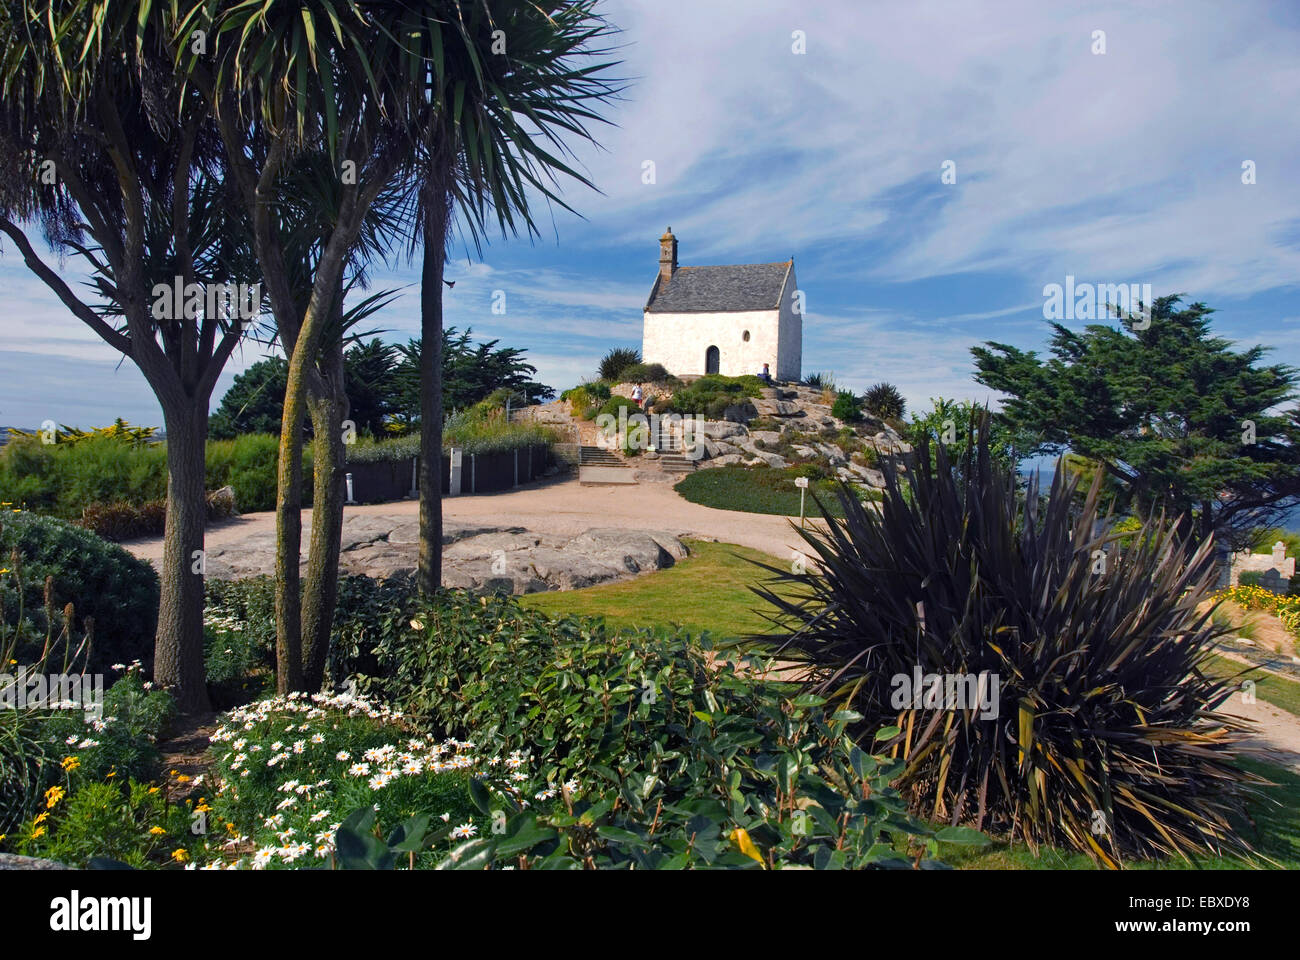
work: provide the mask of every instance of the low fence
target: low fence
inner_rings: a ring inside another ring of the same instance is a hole
[[[439,474],[442,495],[485,493],[509,489],[540,477],[556,461],[547,445],[535,445],[510,451],[488,454],[461,454],[458,478],[452,468],[452,459],[446,452],[441,458]],[[418,495],[419,480],[418,457],[404,459],[349,464],[346,470],[350,479],[349,498],[353,503],[375,503],[388,502]]]

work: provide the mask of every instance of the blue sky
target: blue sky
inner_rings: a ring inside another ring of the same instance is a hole
[[[1157,295],[1181,291],[1218,309],[1216,331],[1244,343],[1271,343],[1274,359],[1300,366],[1300,124],[1300,5],[1281,3],[836,2],[626,0],[605,3],[631,84],[600,133],[601,149],[582,148],[577,157],[601,192],[572,187],[564,196],[584,217],[542,209],[540,240],[491,240],[479,257],[457,243],[446,273],[458,283],[445,299],[447,323],[527,350],[543,381],[562,389],[586,377],[610,346],[640,346],[641,307],[657,268],[657,237],[671,224],[683,265],[794,260],[805,296],[804,372],[833,371],[838,382],[859,390],[884,379],[899,386],[912,409],[928,409],[930,396],[991,398],[971,377],[970,346],[990,338],[1031,348],[1046,342],[1042,287],[1073,275],[1082,283],[1149,283]],[[28,273],[10,243],[0,259],[0,423],[32,427],[46,419],[85,426],[126,419],[156,425],[161,415],[139,372],[83,327]],[[414,286],[373,322],[401,341],[418,330],[418,290]],[[414,284],[417,273],[404,265],[375,275],[375,288]],[[252,344],[226,368],[213,405],[236,373],[263,356]],[[1255,163],[1256,183],[1242,184],[1242,161]],[[506,314],[491,312],[496,290],[506,292]],[[955,163],[956,183],[940,182],[944,161]],[[655,162],[654,184],[642,182],[646,160]],[[807,53],[795,54],[793,32],[802,31]],[[1105,54],[1093,53],[1097,30],[1105,32]]]

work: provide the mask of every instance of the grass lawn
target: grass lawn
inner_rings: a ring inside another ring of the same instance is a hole
[[[1293,714],[1300,715],[1300,683],[1262,671],[1256,671],[1244,679],[1253,679],[1256,684],[1256,694],[1258,698]],[[1207,663],[1206,672],[1209,676],[1221,677],[1234,677],[1249,665],[1220,656],[1215,656]]]
[[[795,486],[796,468],[777,469],[766,467],[732,466],[698,470],[677,483],[674,489],[688,501],[720,509],[798,517],[800,509],[800,490]],[[843,512],[834,493],[835,485],[832,481],[811,481],[805,504],[805,515],[809,517],[823,516],[812,496],[814,490],[827,505],[833,516],[842,517]]]
[[[740,636],[770,630],[770,625],[755,609],[763,604],[748,588],[769,576],[751,560],[782,566],[784,561],[757,550],[733,544],[689,541],[691,555],[666,569],[630,580],[573,591],[534,593],[520,598],[524,605],[554,614],[602,615],[613,628],[678,624],[695,634],[707,630],[717,636]]]
[[[1300,776],[1283,768],[1250,760],[1242,760],[1243,767],[1272,781],[1276,786],[1262,788],[1264,796],[1249,805],[1254,824],[1243,824],[1237,832],[1260,854],[1286,869],[1300,869]],[[940,850],[940,859],[959,869],[1056,869],[1079,870],[1100,869],[1085,854],[1051,848],[1040,848],[1037,856],[1022,844],[997,843],[978,851],[946,845]],[[1204,857],[1191,864],[1179,858],[1126,863],[1126,869],[1142,870],[1161,869],[1248,869],[1253,867],[1274,868],[1273,864],[1262,861],[1250,864],[1232,857]]]

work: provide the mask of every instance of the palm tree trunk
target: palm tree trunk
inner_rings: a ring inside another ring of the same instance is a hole
[[[182,713],[202,713],[210,710],[205,681],[203,634],[204,589],[203,553],[206,512],[205,479],[205,450],[207,431],[207,405],[184,397],[162,400],[165,429],[168,476],[163,560],[160,566],[160,601],[155,640],[154,681],[172,693]]]
[[[443,414],[442,391],[442,352],[443,330],[442,296],[446,241],[450,218],[450,200],[440,178],[432,177],[425,187],[421,297],[419,521],[418,588],[425,596],[432,596],[441,586],[442,522],[441,483],[441,459]]]
[[[276,531],[277,535],[275,612],[276,616],[276,662],[277,692],[282,695],[303,689],[301,650],[301,581],[300,574],[302,475],[302,428],[306,407],[306,374],[303,351],[296,351],[290,360],[283,411],[278,456]]]
[[[314,465],[312,525],[301,617],[302,639],[303,683],[308,691],[318,691],[322,686],[338,592],[338,576],[345,494],[345,448],[341,427],[350,410],[344,384],[343,346],[341,340],[328,348],[321,375],[313,377],[308,402],[314,436]]]

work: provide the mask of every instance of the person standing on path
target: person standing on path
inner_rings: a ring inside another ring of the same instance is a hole
[[[640,384],[634,385],[631,398],[639,409],[641,407],[643,396],[642,390]]]

